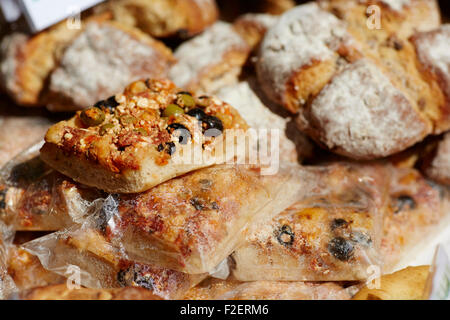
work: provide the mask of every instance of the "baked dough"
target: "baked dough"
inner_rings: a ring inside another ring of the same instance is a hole
[[[248,13],[241,16],[237,18],[233,24],[238,33],[243,37],[252,49],[256,48],[264,36],[268,29],[274,25],[278,20],[278,16],[269,14]]]
[[[276,281],[355,281],[368,278],[368,266],[381,264],[381,257],[379,251],[387,190],[386,179],[388,173],[383,166],[357,166],[349,164],[335,164],[317,169],[314,179],[318,180],[316,194],[312,192],[304,199],[296,203],[277,215],[270,221],[264,221],[252,227],[244,243],[232,255],[235,267],[233,271],[234,278],[243,281],[271,280]]]
[[[231,131],[227,129],[247,130],[245,122],[231,106],[213,97],[199,96],[184,92],[168,80],[148,80],[133,83],[125,89],[124,93],[98,103],[97,106],[77,113],[72,119],[58,123],[49,129],[45,138],[46,142],[41,150],[41,158],[51,166],[76,181],[110,192],[130,193],[141,192],[181,174],[217,163],[229,161],[240,155],[245,154],[244,150],[233,151],[225,148],[227,134]],[[176,113],[164,118],[165,110],[170,104],[172,109],[178,102],[177,112],[184,108],[182,113]]]
[[[382,158],[406,149],[430,134],[440,133],[449,128],[442,89],[422,70],[418,59],[429,63],[430,59],[420,58],[431,50],[414,46],[418,43],[407,39],[417,30],[423,31],[440,25],[440,19],[422,19],[423,10],[433,17],[440,16],[435,1],[424,0],[401,2],[390,1],[388,6],[383,2],[385,24],[382,29],[368,29],[366,10],[368,5],[355,1],[331,0],[301,5],[283,14],[275,25],[269,29],[262,43],[257,66],[258,75],[262,88],[271,99],[293,112],[299,112],[298,126],[318,143],[336,153],[359,160]],[[439,37],[438,42],[444,53],[448,42]],[[443,36],[446,32],[436,31]]]
[[[97,102],[103,98],[108,97],[120,91],[128,84],[142,78],[166,78],[170,66],[175,61],[170,50],[163,43],[153,39],[136,28],[128,27],[112,22],[90,22],[85,26],[83,31],[67,46],[49,80],[49,93],[44,96],[47,107],[50,111],[70,111],[82,109]]]
[[[446,133],[441,137],[432,141],[425,147],[426,153],[422,154],[423,158],[422,161],[421,168],[425,175],[435,181],[446,185],[450,185],[450,133]]]
[[[206,278],[208,274],[191,275],[153,265],[145,264],[128,260],[108,241],[106,236],[86,222],[81,226],[42,237],[25,244],[24,247],[38,257],[46,269],[61,275],[67,275],[66,272],[70,272],[70,267],[77,266],[81,272],[79,284],[91,288],[118,288],[131,286],[144,288],[163,299],[180,299],[186,291]]]
[[[106,229],[115,244],[123,248],[130,260],[141,261],[192,274],[199,274],[211,271],[230,255],[242,241],[244,230],[263,217],[269,218],[278,210],[288,207],[303,191],[302,187],[307,185],[307,181],[302,181],[304,173],[295,166],[281,167],[277,175],[261,175],[261,167],[234,165],[219,165],[194,172],[171,180],[141,194],[117,196],[117,209],[108,210],[108,216],[115,217]]]
[[[107,11],[113,13],[113,18],[123,24],[136,27],[149,34],[155,37],[175,37],[186,38],[201,32],[210,25],[215,22],[218,17],[218,11],[214,0],[112,0],[95,8],[94,12],[102,12]]]
[[[70,43],[83,29],[67,28],[67,21],[63,21],[48,29],[33,36],[29,37],[25,34],[15,33],[5,37],[2,41],[0,47],[0,82],[5,87],[6,91],[14,100],[17,104],[27,106],[43,106],[42,94],[46,84],[47,79],[51,72],[56,66],[60,56],[66,45]],[[84,22],[93,21],[103,21],[109,19],[109,15],[105,14],[89,18]]]
[[[18,299],[25,300],[161,300],[160,298],[151,293],[151,291],[141,288],[129,287],[117,289],[96,289],[86,288],[72,289],[68,288],[67,284],[60,284],[58,285],[54,285],[35,288],[21,292],[18,296]]]
[[[178,86],[186,88],[190,90],[208,93],[213,93],[220,88],[224,86],[236,83],[242,68],[250,52],[250,47],[244,39],[231,24],[219,21],[217,22],[201,34],[181,44],[176,50],[174,55],[178,62],[170,69],[169,78],[175,82]]]
[[[189,300],[284,300],[348,300],[352,297],[349,292],[337,283],[328,282],[322,283],[265,281],[243,282],[230,280],[208,279],[187,292],[184,299]]]

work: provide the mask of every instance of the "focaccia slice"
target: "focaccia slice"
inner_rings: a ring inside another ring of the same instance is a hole
[[[113,197],[115,205],[104,207],[106,232],[113,241],[125,251],[130,260],[141,261],[192,274],[198,274],[212,271],[217,266],[243,241],[243,234],[248,227],[263,217],[268,217],[293,203],[292,198],[300,193],[299,189],[306,185],[297,167],[282,169],[275,175],[261,175],[261,167],[237,165],[219,165],[194,172],[171,180],[143,193],[135,195],[118,195]]]
[[[387,187],[385,183],[387,175],[383,166],[359,166],[347,164],[335,164],[321,169],[319,178],[323,186],[322,193],[300,201],[277,215],[270,221],[255,225],[247,237],[246,242],[233,253],[234,268],[233,275],[236,279],[243,281],[271,280],[276,281],[351,281],[365,279],[370,272],[369,267],[373,265],[380,265],[381,261],[379,246],[381,238],[384,208],[386,204]]]
[[[246,130],[247,124],[232,107],[214,97],[200,96],[183,91],[167,80],[147,80],[134,82],[125,89],[124,93],[99,102],[95,106],[79,112],[70,120],[60,122],[49,129],[45,138],[46,142],[41,150],[41,158],[54,168],[78,182],[110,192],[131,193],[141,192],[181,174],[217,163],[223,163],[245,153],[245,150],[234,150],[234,148],[225,148],[227,134],[236,130]],[[235,146],[233,139],[230,145]]]
[[[37,256],[45,268],[62,276],[70,275],[75,266],[80,272],[80,285],[91,288],[106,288],[141,287],[164,299],[175,299],[180,298],[191,288],[206,278],[208,274],[191,275],[153,265],[140,263],[125,259],[118,249],[109,242],[101,231],[97,230],[87,223],[82,226],[51,234],[34,240],[23,245],[26,250]]]

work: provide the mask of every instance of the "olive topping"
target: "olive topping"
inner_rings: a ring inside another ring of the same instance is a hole
[[[112,96],[105,100],[102,100],[98,102],[93,106],[100,109],[103,107],[111,112],[112,112],[116,109],[115,108],[120,104],[116,101],[115,96]]]
[[[170,155],[174,154],[176,151],[176,147],[174,143],[172,142],[168,142],[166,145],[166,152]]]
[[[122,115],[119,119],[120,123],[125,126],[125,125],[129,125],[133,124],[137,122],[137,118],[133,117],[135,116],[127,115]]]
[[[169,155],[171,155],[176,152],[176,147],[174,143],[173,142],[169,142],[165,144],[165,145],[161,143],[157,147],[158,152],[161,152],[165,150]]]
[[[80,117],[81,121],[87,126],[90,127],[99,125],[104,122],[105,118],[105,116],[104,112],[100,109],[95,107],[91,107],[91,108],[86,109],[81,112]]]
[[[223,125],[221,120],[216,117],[212,116],[208,116],[203,120],[204,130],[204,135],[208,137],[216,137],[221,135],[223,131]]]
[[[194,107],[196,104],[195,100],[190,93],[179,93],[178,96],[177,101],[179,105],[190,108]]]
[[[106,134],[108,130],[114,127],[115,125],[111,123],[106,123],[108,124],[105,124],[100,127],[99,134],[103,136],[104,135]]]
[[[184,110],[182,108],[175,104],[169,104],[164,110],[162,116],[163,114],[163,117],[177,116],[178,115],[184,114]]]
[[[190,200],[190,204],[197,210],[205,210],[205,206],[199,199],[195,197]]]
[[[146,289],[151,290],[153,289],[153,279],[148,275],[142,275],[141,273],[135,272],[134,275],[134,284],[138,286]]]
[[[286,247],[290,247],[293,244],[295,236],[290,226],[286,225],[283,225],[282,227],[278,229],[275,233],[276,239],[277,237],[278,242]]]
[[[340,218],[338,219],[334,219],[331,224],[331,230],[333,231],[338,228],[344,227],[344,228],[348,226],[349,223],[345,220]]]
[[[328,245],[328,251],[336,258],[342,261],[347,261],[352,258],[352,257],[354,253],[354,248],[353,246],[350,242],[345,239],[341,237],[336,237],[331,240]]]
[[[411,197],[410,196],[402,195],[393,199],[393,205],[394,213],[398,213],[404,210],[412,210],[416,208],[416,204],[415,200]]]
[[[201,109],[199,108],[195,108],[190,110],[187,112],[188,115],[196,118],[197,120],[202,121],[207,117],[206,113]]]
[[[117,276],[117,280],[119,284],[123,287],[129,286],[129,285],[131,278],[131,272],[130,268],[126,268],[128,269],[122,269],[118,272]]]
[[[135,132],[143,136],[148,136],[149,134],[147,130],[144,128],[140,127],[135,129],[134,128],[134,132]]]
[[[0,210],[2,210],[6,208],[6,197],[7,189],[3,189],[1,190],[0,191]]]
[[[210,98],[211,97],[207,96],[203,95],[203,96],[198,97],[198,102],[197,104],[202,107],[206,107],[211,103]]]
[[[188,143],[191,138],[191,134],[189,130],[183,125],[178,123],[172,123],[174,124],[170,124],[167,128],[167,130],[170,134],[174,134],[172,133],[177,132],[179,141],[179,143],[184,145]]]

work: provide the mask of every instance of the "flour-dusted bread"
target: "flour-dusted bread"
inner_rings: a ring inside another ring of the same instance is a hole
[[[25,300],[160,300],[162,299],[153,294],[149,290],[142,288],[129,287],[113,289],[96,289],[80,287],[82,288],[69,288],[66,283],[64,284],[52,285],[34,288],[29,290],[26,290],[17,295],[16,299]]]
[[[435,181],[446,185],[450,185],[450,133],[446,133],[441,137],[436,140],[430,142],[426,149],[426,153],[422,154],[423,160],[421,164],[421,168],[425,175]]]
[[[431,84],[434,87],[440,88],[441,92],[434,90],[439,99],[438,108],[429,116],[435,119],[435,132],[440,133],[448,130],[450,126],[450,37],[450,24],[446,24],[433,31],[417,33],[412,37],[412,41],[415,45],[419,67],[424,76]]]
[[[243,282],[231,280],[207,279],[197,286],[188,291],[184,298],[186,300],[348,300],[352,297],[349,290],[343,288],[339,283],[325,282],[291,282],[265,281]]]
[[[449,196],[448,189],[426,180],[417,170],[408,168],[401,168],[392,170],[390,185],[390,204],[388,209],[385,214],[384,220],[383,235],[380,247],[384,262],[384,266],[383,271],[387,273],[394,271],[399,263],[402,264],[413,258],[419,247],[426,243],[430,236],[440,231],[440,227],[446,226],[445,222],[450,216],[448,209]]]
[[[45,97],[47,108],[51,111],[69,111],[82,109],[104,98],[119,92],[128,84],[142,78],[166,78],[170,66],[175,61],[170,50],[162,43],[133,27],[128,27],[112,22],[91,22],[86,25],[84,31],[79,34],[65,50],[57,66],[50,76],[48,93]]]
[[[371,265],[379,265],[381,261],[379,246],[381,238],[383,216],[387,198],[387,184],[385,183],[388,173],[382,166],[357,166],[349,164],[336,164],[328,166],[309,169],[314,173],[313,179],[317,180],[317,189],[279,214],[269,221],[263,221],[250,229],[245,242],[232,255],[234,263],[233,277],[242,281],[270,280],[275,281],[350,281],[366,279]]]
[[[2,41],[0,51],[0,82],[6,91],[14,100],[17,104],[27,106],[41,106],[45,103],[42,100],[42,93],[45,88],[47,79],[51,72],[56,66],[60,55],[67,44],[81,32],[83,28],[69,28],[66,20],[56,25],[31,37],[22,34],[14,33],[5,37]],[[85,20],[88,21],[102,21],[108,19],[109,15],[101,15]]]
[[[345,24],[330,13],[320,9],[316,3],[310,3],[296,7],[288,11],[282,15],[274,26],[268,30],[261,44],[260,53],[257,65],[257,71],[261,86],[270,99],[286,107],[290,111],[295,112],[313,95],[317,94],[320,90],[330,79],[338,68],[340,63],[338,51],[342,50],[346,54],[353,55],[353,41],[346,29]]]
[[[269,14],[248,13],[241,16],[236,20],[233,24],[238,33],[247,41],[251,48],[255,49],[264,36],[268,29],[274,25],[278,20],[278,16]]]
[[[175,82],[178,86],[186,88],[190,90],[212,93],[222,87],[228,85],[236,83],[242,68],[247,59],[250,52],[250,47],[244,39],[231,24],[219,21],[213,25],[201,34],[185,42],[178,47],[174,54],[178,62],[170,69],[169,78]]]
[[[360,36],[365,37],[364,34],[377,37],[374,32],[384,30],[381,33],[395,34],[401,38],[406,39],[414,33],[418,31],[427,31],[435,29],[439,27],[441,20],[439,6],[437,0],[318,0],[321,7],[331,12],[348,23],[352,29],[357,29]],[[379,23],[379,29],[377,29],[376,23]],[[368,26],[374,29],[372,33]]]
[[[370,159],[384,157],[399,152],[420,141],[430,133],[432,129],[430,122],[424,115],[414,108],[409,97],[393,85],[387,76],[380,71],[374,63],[369,60],[362,59],[352,64],[348,65],[329,82],[312,101],[309,105],[303,108],[297,119],[299,127],[320,143],[324,144],[331,151],[357,159]]]
[[[25,248],[39,259],[45,268],[60,275],[65,275],[70,272],[70,268],[76,266],[81,270],[80,285],[90,288],[106,288],[141,287],[164,299],[179,299],[191,288],[206,278],[208,274],[191,275],[157,266],[128,260],[116,247],[112,246],[107,237],[102,231],[96,229],[98,215],[93,220],[87,222],[81,226],[45,236],[24,244]]]
[[[324,9],[315,3],[301,5],[283,14],[275,25],[269,29],[262,43],[257,68],[259,79],[263,89],[272,100],[281,104],[290,111],[299,113],[298,120],[299,127],[319,143],[334,152],[356,159],[372,159],[386,157],[410,147],[430,134],[439,133],[448,129],[448,117],[442,91],[420,68],[420,50],[408,38],[417,30],[427,30],[440,23],[438,18],[435,25],[424,24],[420,27],[407,29],[406,24],[421,20],[418,15],[423,5],[433,13],[440,13],[432,1],[415,1],[398,3],[390,2],[390,6],[382,6],[388,14],[384,17],[390,24],[380,29],[367,27],[367,16],[364,10],[369,5],[354,1],[320,1]],[[315,30],[318,22],[324,24],[319,33]],[[444,49],[447,43],[443,39],[439,43]]]
[[[230,147],[238,144],[232,138],[227,140],[228,134],[243,133],[247,127],[246,123],[232,107],[214,97],[193,95],[178,88],[169,80],[148,80],[134,82],[125,89],[124,93],[99,102],[93,107],[78,112],[72,119],[58,123],[49,129],[46,136],[46,142],[41,151],[41,158],[51,166],[74,180],[109,192],[132,193],[144,191],[160,183],[187,172],[214,164],[232,161],[235,157],[245,154],[245,145],[240,144],[239,150],[235,150]]]
[[[98,12],[102,12],[107,11],[113,13],[113,18],[123,24],[136,27],[149,34],[155,37],[175,37],[186,38],[201,32],[210,25],[215,22],[218,17],[218,12],[215,0],[117,0],[113,0],[101,5],[94,10]]]
[[[130,260],[140,261],[191,274],[199,274],[212,271],[240,245],[246,229],[263,217],[269,217],[277,211],[288,206],[293,202],[292,198],[300,193],[304,182],[300,170],[297,166],[281,168],[277,175],[262,175],[261,167],[238,165],[220,165],[205,168],[171,180],[157,186],[146,192],[134,195],[121,195],[116,197],[117,205],[108,211],[108,215],[114,217],[107,223],[106,230],[115,244],[122,247]]]

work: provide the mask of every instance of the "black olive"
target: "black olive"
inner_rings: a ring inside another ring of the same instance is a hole
[[[195,108],[190,110],[186,113],[190,116],[194,117],[198,120],[203,122],[203,118],[204,120],[207,116],[205,112],[201,109],[199,108]]]
[[[344,227],[344,228],[348,226],[349,223],[346,220],[342,219],[338,218],[340,219],[334,219],[331,224],[331,230],[333,231],[338,228]]]
[[[176,152],[176,148],[175,143],[171,142],[167,142],[169,143],[166,143],[166,152],[170,155],[174,154]]]
[[[370,236],[364,233],[357,231],[355,231],[351,233],[350,240],[355,243],[360,244],[365,247],[369,247],[372,243],[372,240]]]
[[[6,188],[1,190],[0,191],[0,210],[4,210],[6,207],[6,196],[7,190]]]
[[[221,120],[216,117],[212,116],[208,116],[203,120],[204,126],[204,135],[210,137],[216,137],[221,135],[223,131],[223,125]]]
[[[411,197],[409,196],[403,195],[401,196],[395,197],[393,200],[393,205],[394,213],[398,213],[404,210],[412,210],[416,208],[416,204],[415,200]]]
[[[125,287],[129,286],[132,279],[132,276],[133,270],[130,269],[132,268],[128,268],[126,269],[122,269],[118,272],[117,276],[117,280],[119,284],[123,287]]]
[[[352,244],[348,241],[345,239],[341,237],[336,237],[331,240],[328,245],[328,249],[331,254],[336,258],[342,261],[347,261],[352,258],[352,257],[354,253],[354,248]]]
[[[162,143],[158,145],[157,148],[158,152],[162,152],[164,150],[164,146]]]
[[[168,132],[172,135],[175,131],[179,134],[178,139],[179,137],[179,143],[184,145],[188,143],[191,138],[191,134],[189,130],[183,125],[178,123],[173,123],[167,127]]]
[[[275,235],[279,243],[287,247],[289,247],[293,244],[295,236],[290,226],[286,225],[284,225],[275,231]]]
[[[153,280],[149,275],[145,275],[143,274],[138,270],[136,270],[134,274],[134,285],[150,290],[153,290]]]
[[[203,203],[197,198],[193,198],[190,200],[190,204],[193,205],[196,210],[205,210],[205,207]]]
[[[211,208],[215,210],[218,210],[219,208],[219,204],[218,206],[217,202],[212,202],[211,204]]]
[[[103,107],[107,109],[112,112],[116,109],[115,108],[120,104],[116,102],[115,96],[112,96],[105,100],[102,100],[98,102],[93,106],[100,109]]]

